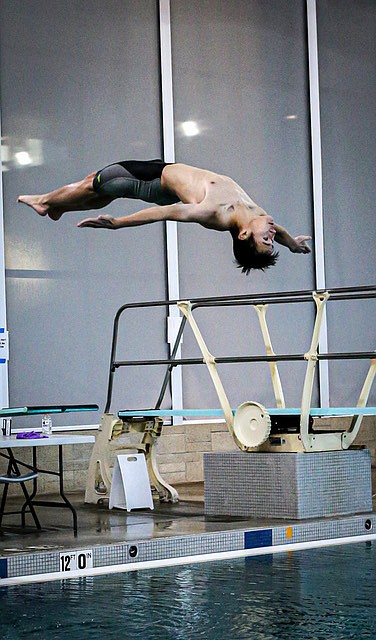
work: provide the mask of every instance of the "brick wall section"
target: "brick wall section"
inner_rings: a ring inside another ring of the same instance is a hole
[[[165,480],[173,485],[203,481],[203,452],[238,450],[229,434],[225,423],[209,423],[188,424],[172,426],[165,426],[157,446],[157,458],[160,472]],[[85,490],[86,475],[92,447],[90,444],[64,446],[64,479],[66,492]],[[372,463],[373,492],[376,493],[376,416],[368,416],[364,418],[356,444],[365,446],[371,451]],[[48,469],[57,469],[58,447],[38,448],[38,466]],[[54,477],[41,474],[38,481],[41,493],[55,493],[58,489],[58,480]],[[348,423],[349,418],[320,419],[320,427],[324,430],[331,426],[335,428],[344,420]],[[17,452],[17,457],[31,463],[31,450],[27,448]],[[0,460],[0,471],[4,472],[6,468],[5,460]],[[12,492],[17,491],[17,487],[11,487]],[[85,431],[81,433],[87,434],[91,432]]]
[[[238,450],[231,437],[224,423],[202,424],[197,423],[193,425],[165,426],[158,444],[158,464],[163,477],[172,485],[187,482],[194,482],[203,481],[203,452]],[[355,444],[361,446],[365,446],[371,451],[372,463],[372,472],[374,492],[376,492],[376,416],[366,416],[363,420],[359,435]],[[323,418],[319,421],[320,429],[337,428],[350,423],[351,418]]]
[[[157,459],[160,472],[166,481],[172,485],[187,482],[203,482],[203,452],[238,450],[224,423],[202,424],[198,423],[193,424],[170,426],[165,426],[159,441],[157,450],[158,454]]]

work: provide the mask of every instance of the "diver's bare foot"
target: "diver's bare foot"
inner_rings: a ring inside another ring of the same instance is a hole
[[[42,198],[40,196],[26,195],[22,195],[17,198],[17,201],[25,204],[29,206],[35,210],[40,216],[47,216],[49,207],[41,202]]]
[[[47,204],[43,201],[43,196],[23,195],[18,197],[18,202],[24,203],[32,208],[41,216],[47,216],[51,219],[55,221],[59,220],[65,211],[65,209],[58,207],[54,207]]]

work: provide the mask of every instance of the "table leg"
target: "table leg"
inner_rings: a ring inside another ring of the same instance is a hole
[[[68,508],[72,512],[73,520],[73,527],[74,535],[77,536],[77,514],[75,509],[64,493],[64,475],[63,452],[63,445],[58,445],[58,471],[56,472],[38,468],[36,461],[36,447],[33,448],[33,462],[35,459],[35,467],[38,472],[58,476],[59,478],[59,494],[63,501],[63,503],[55,501],[43,500],[33,500],[33,505],[61,508]]]
[[[73,523],[74,535],[77,536],[77,514],[75,509],[71,503],[65,495],[64,490],[64,481],[63,458],[63,454],[62,445],[59,445],[59,489],[60,495],[64,501],[67,507],[71,510],[73,517]]]
[[[36,526],[40,531],[41,526],[33,505],[32,501],[35,494],[33,486],[33,491],[30,495],[24,482],[19,482],[24,495],[25,501],[21,509],[21,523],[22,527],[26,527],[26,521],[25,517],[27,508],[28,508],[34,520]],[[19,469],[16,458],[14,456],[12,449],[7,449],[9,462],[8,467],[8,474],[14,472],[17,477],[22,475]],[[1,507],[0,507],[2,515],[5,507],[6,496],[9,485],[5,485]],[[33,467],[36,468],[33,459]],[[32,482],[35,483],[36,479]]]

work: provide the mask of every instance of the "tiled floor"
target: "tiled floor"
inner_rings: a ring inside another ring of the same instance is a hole
[[[30,582],[70,578],[84,575],[86,571],[102,572],[125,571],[143,568],[143,563],[200,562],[200,558],[229,557],[229,553],[269,553],[271,548],[287,548],[292,545],[314,545],[348,539],[355,541],[376,539],[376,512],[348,516],[294,521],[273,518],[217,517],[204,515],[203,484],[179,485],[180,502],[176,504],[154,502],[155,509],[135,510],[129,513],[123,510],[109,510],[106,504],[84,504],[84,493],[75,493],[68,496],[78,513],[78,535],[74,536],[71,510],[52,507],[35,506],[43,529],[38,531],[28,513],[28,527],[21,528],[19,515],[5,516],[0,533],[0,586]],[[23,502],[13,500],[13,507],[21,506]]]
[[[43,529],[39,532],[35,527],[29,514],[27,518],[28,526],[24,531],[20,526],[20,516],[4,516],[3,527],[0,531],[0,555],[4,557],[23,552],[77,548],[135,540],[142,540],[181,535],[191,535],[257,527],[274,526],[286,522],[274,519],[270,520],[261,519],[204,517],[203,484],[198,483],[189,485],[179,485],[180,502],[176,504],[155,502],[154,510],[136,510],[129,513],[122,510],[110,510],[104,505],[85,505],[83,493],[70,494],[69,498],[77,509],[78,517],[78,534],[76,538],[73,533],[71,512],[67,509],[36,507]],[[18,506],[14,500],[13,505]]]

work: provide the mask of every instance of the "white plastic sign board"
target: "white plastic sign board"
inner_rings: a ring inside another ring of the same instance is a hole
[[[140,508],[154,508],[148,472],[145,457],[143,453],[137,454],[118,455],[115,462],[110,492],[109,507],[111,509],[115,507],[129,511]]]
[[[9,333],[2,328],[0,328],[0,362],[4,362],[8,360],[9,358]]]
[[[60,568],[61,572],[77,571],[82,570],[88,569],[93,567],[93,549],[86,549],[88,550],[71,551],[60,553]]]

